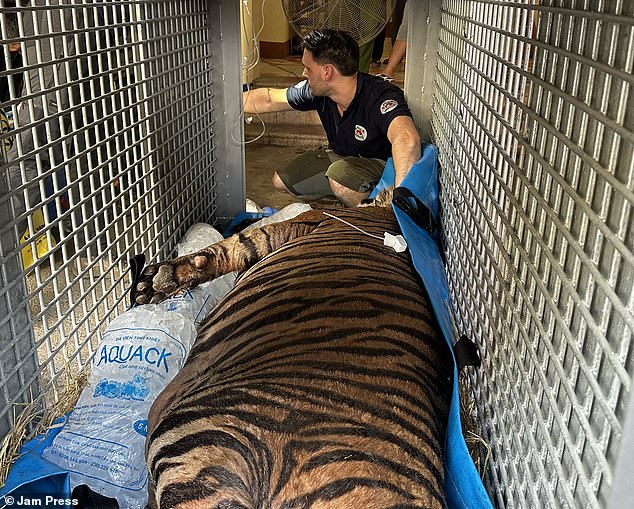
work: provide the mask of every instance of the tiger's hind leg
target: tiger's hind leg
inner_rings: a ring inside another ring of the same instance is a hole
[[[156,509],[255,509],[262,506],[260,500],[263,483],[258,475],[268,469],[267,465],[257,462],[261,455],[249,440],[249,435],[234,429],[236,423],[229,418],[222,416],[217,419],[211,418],[186,423],[171,429],[169,433],[148,444],[147,461],[150,477],[155,487],[154,492],[150,494]],[[170,416],[181,422],[179,415]]]

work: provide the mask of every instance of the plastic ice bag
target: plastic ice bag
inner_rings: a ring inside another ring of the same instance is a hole
[[[83,391],[75,408],[70,414],[64,428],[56,437],[50,447],[44,450],[43,457],[69,470],[71,485],[86,484],[100,494],[117,499],[121,508],[140,509],[146,504],[148,475],[144,458],[144,447],[149,408],[156,397],[182,367],[197,333],[193,321],[178,313],[163,310],[159,305],[144,305],[132,309],[112,320],[104,334],[94,358],[88,385]]]
[[[43,453],[43,457],[69,470],[71,485],[86,484],[102,495],[116,499],[122,509],[142,509],[146,503],[148,474],[145,463],[144,450],[148,412],[154,400],[182,367],[196,336],[196,324],[200,323],[214,306],[233,286],[236,274],[228,274],[220,278],[174,296],[162,303],[137,306],[115,318],[108,326],[96,351],[88,384],[62,430]],[[191,253],[223,239],[222,235],[207,224],[198,224],[190,228],[177,248],[179,256]]]
[[[177,246],[177,252],[178,256],[183,256],[195,252],[219,241],[223,240],[223,235],[210,225],[206,223],[196,223],[188,229],[180,243]]]

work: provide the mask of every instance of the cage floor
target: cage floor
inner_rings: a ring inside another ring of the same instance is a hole
[[[253,201],[261,207],[270,207],[281,209],[287,205],[299,201],[293,196],[277,191],[272,184],[272,176],[274,171],[305,151],[306,149],[290,146],[281,146],[253,143],[245,146],[246,171],[246,186],[247,198]],[[312,207],[332,207],[336,202],[335,197],[319,200],[311,203]]]

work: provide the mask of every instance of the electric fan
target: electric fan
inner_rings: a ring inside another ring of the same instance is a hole
[[[396,0],[282,0],[283,8],[291,26],[302,37],[312,30],[324,28],[345,30],[357,41],[360,46],[374,39],[382,30],[391,16]]]

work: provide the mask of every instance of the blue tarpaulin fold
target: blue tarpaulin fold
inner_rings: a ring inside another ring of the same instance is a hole
[[[53,496],[57,499],[71,499],[71,492],[69,474],[66,470],[42,458],[42,451],[51,444],[56,435],[61,431],[65,417],[60,417],[46,434],[36,437],[23,445],[20,451],[19,457],[14,464],[4,485],[0,490],[0,498],[10,494],[16,501],[25,498],[46,500],[46,496]]]
[[[452,320],[452,308],[446,274],[442,257],[436,241],[437,232],[429,232],[419,226],[411,217],[398,207],[394,205],[394,211],[409,249],[414,266],[421,277],[428,293],[434,312],[444,336],[453,353],[453,346],[458,339]],[[445,458],[445,491],[448,508],[492,508],[492,505],[469,453],[462,432],[458,386],[458,373],[456,359],[454,354],[453,392],[446,435]],[[406,188],[427,207],[433,218],[435,224],[439,225],[438,164],[438,148],[431,144],[423,143],[421,153],[421,159],[412,167],[400,186]],[[390,157],[381,180],[372,195],[394,183],[394,166]]]

